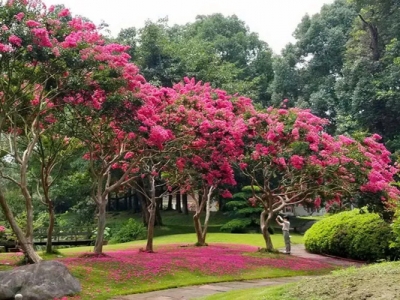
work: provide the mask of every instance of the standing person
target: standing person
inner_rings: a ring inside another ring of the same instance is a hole
[[[282,225],[282,230],[285,244],[286,250],[284,253],[286,254],[290,254],[291,250],[291,244],[289,232],[290,225],[289,218],[286,216],[282,217],[278,215],[277,219],[276,217],[276,221],[281,227]]]

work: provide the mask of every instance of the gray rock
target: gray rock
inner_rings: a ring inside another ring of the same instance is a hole
[[[44,261],[39,263],[20,267],[13,269],[13,270],[0,272],[0,300],[12,300],[16,294],[20,294],[23,296],[23,300],[48,300],[65,296],[77,294],[81,291],[81,287],[79,281],[72,276],[65,265],[56,261]]]

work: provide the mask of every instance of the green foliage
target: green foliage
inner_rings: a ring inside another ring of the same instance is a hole
[[[393,236],[390,226],[380,218],[378,214],[370,213],[366,213],[361,210],[356,209],[351,211],[344,212],[324,218],[313,225],[306,233],[304,237],[306,249],[313,253],[322,253],[337,256],[368,261],[375,261],[383,259],[393,258],[396,254],[388,248]]]
[[[131,218],[119,229],[119,230],[116,234],[111,237],[110,243],[123,243],[142,239],[146,237],[146,229],[143,225],[143,224],[138,222]]]
[[[225,208],[233,219],[229,221],[221,227],[221,231],[225,232],[238,233],[244,233],[254,231],[259,229],[259,217],[262,210],[260,207],[250,205],[249,200],[252,196],[252,186],[246,186],[242,188],[241,192],[235,193],[230,201],[225,204]],[[254,187],[256,191],[260,189],[258,187]]]
[[[221,227],[221,231],[225,232],[238,233],[245,233],[249,231],[249,227],[252,223],[251,219],[233,219],[225,224]]]
[[[198,16],[194,22],[181,26],[176,25],[171,27],[166,18],[154,22],[148,21],[143,28],[137,30],[134,28],[122,29],[116,40],[131,47],[130,53],[134,62],[138,64],[144,77],[151,83],[161,86],[171,86],[175,83],[181,81],[183,77],[192,77],[205,82],[210,82],[212,86],[224,89],[233,94],[237,93],[250,97],[256,101],[265,105],[269,103],[270,97],[268,87],[273,78],[272,61],[272,52],[267,43],[260,40],[257,34],[250,31],[246,24],[235,16],[224,17],[221,13],[207,16]]]
[[[105,227],[104,232],[104,239],[107,240],[111,237],[112,233],[111,229],[109,227]],[[97,237],[98,232],[96,228],[92,233],[93,233],[94,238],[98,238]]]
[[[400,254],[400,206],[398,206],[395,216],[395,218],[391,226],[392,226],[392,232],[393,230],[394,237],[389,246]]]

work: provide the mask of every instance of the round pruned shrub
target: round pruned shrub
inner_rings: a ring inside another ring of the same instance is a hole
[[[325,218],[317,222],[307,231],[304,237],[305,244],[305,248],[312,253],[318,253],[366,261],[375,261],[383,259],[390,259],[393,254],[390,249],[389,245],[393,238],[393,234],[390,225],[380,218],[378,214],[365,212],[355,209],[355,210],[339,213]]]
[[[146,229],[143,224],[138,222],[131,218],[112,236],[110,243],[122,243],[143,239],[146,237]]]

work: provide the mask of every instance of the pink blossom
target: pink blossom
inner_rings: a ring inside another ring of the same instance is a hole
[[[61,10],[58,14],[58,17],[66,17],[70,15],[70,13],[69,9],[63,8],[65,9]]]
[[[296,155],[293,155],[290,159],[290,163],[292,164],[294,168],[298,169],[302,169],[302,168],[304,164],[304,158],[300,156]]]
[[[27,26],[32,28],[33,27],[37,27],[41,26],[41,23],[38,22],[34,20],[27,20],[26,23]]]
[[[60,52],[58,47],[54,47],[53,49],[52,47],[52,53],[53,53],[55,57],[59,57],[60,56]]]
[[[222,197],[225,198],[232,198],[232,195],[230,191],[225,189],[221,194]]]
[[[16,16],[15,14],[15,18],[19,21],[20,21],[24,18],[25,14],[22,12],[18,13]]]
[[[321,199],[319,196],[314,200],[314,204],[316,208],[320,208],[321,206]]]
[[[176,165],[179,171],[182,172],[186,164],[186,160],[183,158],[178,158],[176,162]]]
[[[242,162],[240,164],[239,162],[239,167],[242,171],[243,170],[249,165],[246,163]]]
[[[6,53],[4,52],[9,52],[13,49],[8,45],[7,45],[0,43],[0,52]]]
[[[49,38],[49,34],[47,30],[44,28],[33,28],[31,30],[35,37],[36,42],[39,46],[46,47],[52,47],[52,44]]]
[[[126,153],[124,157],[125,160],[128,160],[134,157],[134,153],[130,151]]]
[[[22,42],[21,38],[19,38],[19,37],[15,35],[11,35],[9,38],[9,42],[14,45],[20,47]]]

